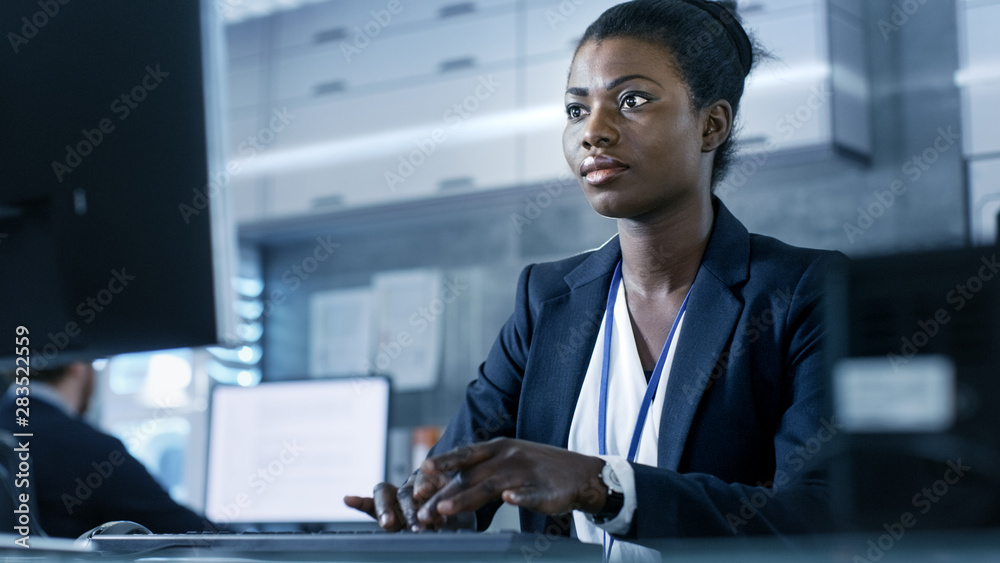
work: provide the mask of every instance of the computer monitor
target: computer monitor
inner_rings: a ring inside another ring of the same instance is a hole
[[[820,454],[831,458],[832,497],[842,522],[850,528],[872,529],[895,536],[912,528],[933,529],[1000,525],[1000,383],[1000,252],[995,246],[862,258],[836,265],[829,274],[826,296],[827,344],[836,427],[843,431],[838,447]]]
[[[211,405],[205,514],[209,520],[221,525],[242,524],[329,524],[371,521],[367,516],[344,505],[341,499],[348,494],[369,495],[375,485],[385,480],[388,433],[389,379],[377,376],[263,383],[252,387],[221,386],[214,388]]]
[[[5,41],[0,53],[0,270],[0,334],[12,337],[19,325],[29,329],[32,368],[45,368],[72,360],[127,352],[218,343],[232,333],[231,264],[234,260],[235,228],[227,219],[222,148],[222,29],[212,0],[103,0],[99,2],[4,0],[0,6]],[[0,346],[0,363],[9,364],[15,347]]]

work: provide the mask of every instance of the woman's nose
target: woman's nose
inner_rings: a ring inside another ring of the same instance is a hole
[[[615,145],[619,140],[619,132],[614,122],[614,115],[611,109],[598,108],[594,108],[589,116],[585,125],[582,137],[582,145],[587,149],[594,147],[605,147]]]

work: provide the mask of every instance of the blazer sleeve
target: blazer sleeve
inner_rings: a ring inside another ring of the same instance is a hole
[[[825,259],[821,257],[813,261],[800,278],[782,324],[783,336],[778,340],[784,349],[783,382],[786,408],[781,417],[774,437],[775,469],[771,482],[756,486],[726,482],[715,476],[703,473],[683,473],[633,463],[638,503],[629,532],[621,537],[632,540],[668,537],[800,533],[828,530],[831,524],[828,486],[825,474],[814,465],[820,449],[835,438],[838,429],[835,421],[825,413],[824,366],[821,354],[821,341],[824,333],[820,300]],[[741,376],[727,373],[726,377]]]

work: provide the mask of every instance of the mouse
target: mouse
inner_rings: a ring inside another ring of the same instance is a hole
[[[99,536],[118,535],[140,535],[153,534],[150,530],[144,526],[132,521],[121,520],[107,522],[96,527],[80,535],[74,543],[78,547],[89,548],[93,537]]]

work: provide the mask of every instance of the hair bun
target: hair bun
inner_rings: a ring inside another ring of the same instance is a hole
[[[736,49],[743,72],[744,78],[749,74],[753,65],[753,47],[748,35],[743,27],[736,9],[736,0],[723,0],[719,1],[705,0],[675,0],[703,9],[715,18],[729,36]]]

